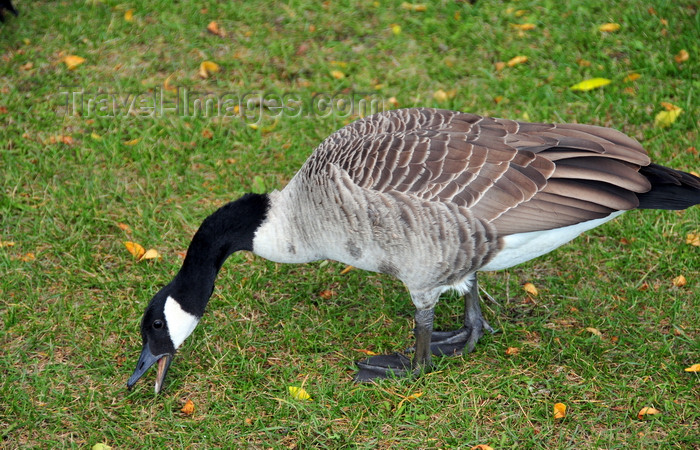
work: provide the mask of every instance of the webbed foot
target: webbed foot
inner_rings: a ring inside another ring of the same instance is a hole
[[[381,355],[373,356],[362,361],[356,363],[359,369],[354,378],[354,382],[368,382],[380,379],[404,377],[408,374],[413,372],[411,360],[405,356],[399,353],[387,355]]]

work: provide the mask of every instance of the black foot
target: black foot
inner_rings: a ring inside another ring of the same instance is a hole
[[[402,354],[395,353],[390,355],[381,355],[373,356],[365,360],[356,362],[359,369],[358,373],[354,377],[354,382],[368,382],[380,379],[392,378],[405,376],[410,373],[413,373],[411,360]]]
[[[457,330],[451,331],[433,331],[431,337],[431,353],[436,356],[456,356],[472,352],[477,342],[486,330],[495,334],[494,329],[483,318],[477,321],[469,327],[463,327]],[[411,353],[414,348],[410,348],[406,350]]]

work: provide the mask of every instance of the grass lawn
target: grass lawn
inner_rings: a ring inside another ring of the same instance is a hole
[[[501,332],[484,337],[472,355],[436,360],[436,371],[419,379],[358,386],[351,382],[354,363],[368,352],[394,351],[411,344],[413,307],[403,286],[391,277],[355,270],[341,275],[344,265],[328,260],[305,265],[277,265],[247,253],[234,254],[224,266],[208,311],[173,363],[163,393],[154,396],[152,371],[129,393],[125,386],[140,351],[139,320],[150,297],[174,275],[198,223],[217,207],[245,193],[282,188],[323,138],[360,115],[361,99],[382,109],[430,105],[513,119],[581,122],[615,127],[638,139],[657,163],[697,173],[700,25],[697,2],[691,0],[606,2],[536,0],[425,3],[425,11],[397,1],[249,2],[21,1],[15,1],[20,16],[0,24],[0,404],[0,448],[88,448],[100,442],[117,448],[466,448],[483,443],[495,448],[700,448],[700,377],[683,369],[700,361],[700,248],[685,242],[687,234],[700,232],[700,207],[681,212],[635,211],[593,231],[553,253],[512,270],[482,275],[483,286],[497,302],[484,301],[485,317]],[[462,302],[447,294],[438,308],[437,327],[454,329],[461,319]],[[160,252],[161,258],[137,262],[122,242],[134,241]],[[684,110],[666,129],[654,124],[664,101]],[[611,79],[610,85],[583,93],[568,89],[574,84],[596,76]],[[304,386],[313,401],[292,399],[288,386]],[[207,100],[227,106],[205,115],[194,109]],[[203,78],[199,73],[203,61],[215,62],[220,70]],[[553,419],[553,404],[567,404],[566,418]],[[636,414],[647,405],[661,412],[640,420]],[[599,25],[618,22],[619,31],[601,32]],[[180,411],[188,398],[196,407],[192,415]],[[522,290],[527,281],[538,287],[537,297]],[[85,59],[70,70],[71,54]],[[251,101],[235,109],[239,97]],[[683,274],[685,286],[672,282]]]

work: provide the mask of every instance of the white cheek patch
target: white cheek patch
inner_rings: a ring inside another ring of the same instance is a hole
[[[164,314],[169,335],[174,346],[177,349],[192,332],[198,323],[197,317],[183,310],[179,303],[173,298],[168,296],[165,303]]]

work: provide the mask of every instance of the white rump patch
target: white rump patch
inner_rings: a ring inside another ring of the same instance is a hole
[[[165,302],[164,313],[169,335],[176,350],[192,332],[198,323],[198,318],[194,315],[184,311],[178,302],[169,295]]]
[[[599,219],[590,220],[573,225],[555,229],[522,233],[505,236],[503,249],[486,265],[480,268],[479,271],[492,271],[504,269],[514,266],[550,252],[573,239],[582,233],[598,226],[620,215],[626,211],[617,211],[607,216]]]

